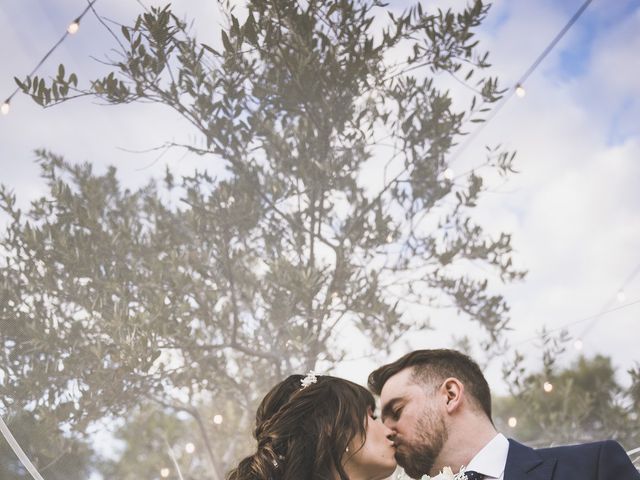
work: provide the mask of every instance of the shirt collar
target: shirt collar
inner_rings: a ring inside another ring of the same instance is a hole
[[[509,443],[506,437],[499,433],[472,458],[465,470],[471,470],[482,474],[489,478],[493,478],[497,479],[501,478],[505,469],[509,447]]]

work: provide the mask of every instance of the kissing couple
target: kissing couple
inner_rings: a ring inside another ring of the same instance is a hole
[[[450,472],[449,478],[475,480],[640,480],[640,475],[621,446],[612,440],[586,444],[539,449],[535,450],[506,437],[497,431],[492,421],[490,388],[478,364],[464,353],[447,349],[414,351],[372,372],[368,379],[369,390],[345,379],[318,375],[292,375],[275,386],[263,399],[256,413],[256,452],[244,459],[227,476],[227,480],[381,480],[391,476],[399,464],[412,479],[436,475],[443,470]],[[373,394],[380,395],[380,419],[376,415],[376,404]]]

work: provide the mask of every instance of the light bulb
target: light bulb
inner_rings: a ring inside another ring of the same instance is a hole
[[[190,454],[192,454],[195,450],[195,445],[192,443],[190,442],[185,445],[185,451]]]
[[[526,95],[526,91],[524,88],[521,84],[517,84],[519,85],[516,85],[515,92],[517,96],[521,98],[525,96]]]
[[[616,297],[619,302],[624,302],[626,299],[626,295],[624,291],[625,290],[621,290],[617,293]]]
[[[10,105],[8,101],[5,101],[0,108],[0,110],[3,115],[7,115],[9,113],[10,109]]]
[[[72,35],[78,32],[79,28],[79,19],[77,19],[72,22],[71,22],[67,28],[67,32]]]
[[[583,343],[581,339],[576,339],[574,343],[574,348],[577,350],[582,350],[583,346]]]
[[[446,180],[451,181],[454,179],[454,172],[451,168],[447,168],[443,173],[443,176]]]
[[[223,416],[218,414],[213,417],[213,423],[217,425],[218,425],[222,424],[223,420]]]
[[[170,472],[169,468],[162,468],[160,471],[160,473],[161,477],[166,478],[169,476]]]
[[[508,426],[512,428],[515,428],[517,425],[517,418],[515,417],[510,417],[508,420]]]
[[[553,385],[549,382],[545,382],[543,385],[543,388],[546,393],[550,393],[553,389]]]

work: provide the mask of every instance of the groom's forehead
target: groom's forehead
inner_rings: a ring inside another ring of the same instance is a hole
[[[413,379],[413,372],[411,368],[405,368],[388,379],[385,383],[381,391],[381,401],[389,400],[393,397],[403,395],[412,385],[416,385]]]

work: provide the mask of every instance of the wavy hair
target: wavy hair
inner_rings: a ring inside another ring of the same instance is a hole
[[[292,375],[274,387],[263,399],[256,413],[256,427],[254,432],[257,442],[257,451],[242,460],[227,476],[227,480],[331,480],[337,475],[340,480],[350,480],[341,463],[348,445],[356,438],[361,439],[363,445],[365,440],[368,415],[375,407],[375,400],[368,390],[350,381],[330,376],[317,376],[317,382],[301,389],[300,381],[303,377],[299,375]]]

